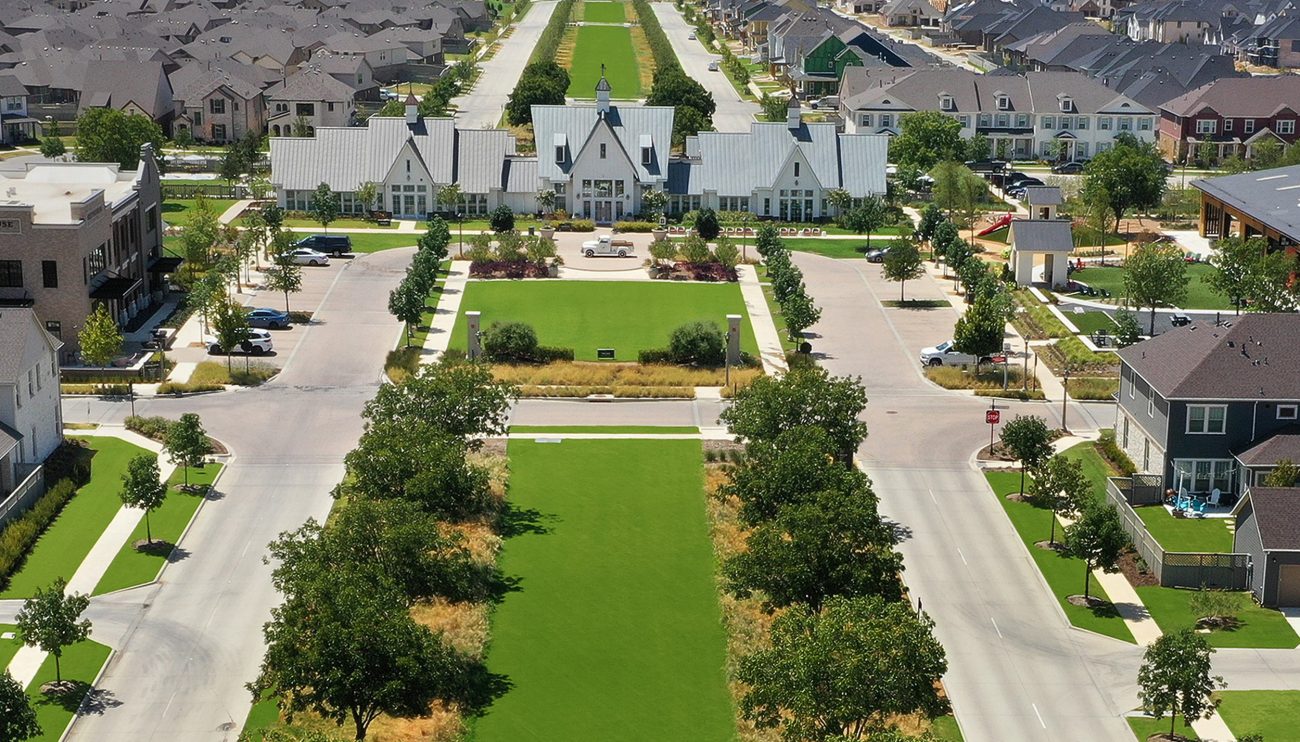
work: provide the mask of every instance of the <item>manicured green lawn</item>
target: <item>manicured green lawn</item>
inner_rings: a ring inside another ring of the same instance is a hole
[[[1135,511],[1146,525],[1147,529],[1166,550],[1171,551],[1232,553],[1233,548],[1233,535],[1227,526],[1231,519],[1217,518],[1174,518],[1161,504],[1135,508]]]
[[[168,199],[162,205],[162,220],[171,226],[184,226],[188,224],[198,201],[194,199]],[[210,211],[218,217],[237,201],[230,199],[211,199],[204,199]]]
[[[1187,299],[1179,305],[1181,308],[1192,309],[1227,310],[1233,309],[1228,299],[1213,290],[1208,280],[1216,269],[1206,263],[1195,263],[1186,265],[1188,284]],[[1076,271],[1072,277],[1076,280],[1099,290],[1103,288],[1109,290],[1115,301],[1124,295],[1123,277],[1125,269],[1118,267],[1087,266],[1081,271]],[[1145,313],[1142,322],[1145,327]]]
[[[533,524],[505,542],[499,563],[505,574],[519,579],[518,589],[508,594],[493,616],[488,668],[509,677],[513,687],[476,722],[472,738],[480,742],[543,740],[697,741],[732,740],[737,736],[724,667],[726,639],[716,595],[714,564],[705,514],[700,445],[694,441],[566,441],[557,445],[515,440],[509,443],[511,504],[521,513],[534,513]]]
[[[624,2],[613,2],[599,1],[597,2],[585,2],[583,6],[583,20],[590,22],[605,23],[624,23],[626,19]]]
[[[561,425],[556,426],[536,425],[513,425],[509,427],[509,433],[574,433],[647,434],[695,434],[699,432],[698,426],[661,426],[631,425],[627,426]]]
[[[1239,604],[1238,618],[1241,624],[1234,630],[1217,630],[1205,635],[1211,646],[1222,648],[1295,648],[1300,640],[1281,612],[1256,605],[1248,592],[1233,593]],[[1195,592],[1190,590],[1150,586],[1135,588],[1140,597],[1161,630],[1166,633],[1193,626],[1196,620],[1188,605]]]
[[[1084,442],[1071,447],[1063,453],[1066,457],[1080,462],[1083,473],[1093,486],[1094,497],[1102,501],[1105,497],[1105,490],[1107,478],[1114,475],[1109,466],[1096,450],[1095,444],[1091,442]]]
[[[1117,328],[1116,323],[1105,312],[1097,311],[1090,311],[1081,313],[1064,312],[1066,316],[1082,333],[1091,334],[1103,331],[1109,333],[1114,333]]]
[[[56,679],[54,658],[48,655],[27,690],[28,696],[37,715],[43,734],[33,739],[38,741],[53,742],[60,739],[64,731],[71,722],[86,693],[108,659],[110,647],[88,640],[70,646],[65,649],[60,661],[61,677],[66,681],[76,681],[78,689],[61,695],[44,696],[40,691],[41,685]]]
[[[1098,241],[1096,229],[1075,227],[1072,231],[1074,244],[1079,248],[1097,247]],[[1009,228],[1003,227],[979,238],[1005,244],[1009,242]],[[1109,246],[1124,245],[1126,240],[1121,236],[1114,233],[1108,233],[1105,238],[1105,245]]]
[[[1170,727],[1170,720],[1168,716],[1158,720],[1147,716],[1131,716],[1126,718],[1138,741],[1145,742],[1149,736],[1156,734],[1168,734]],[[1174,727],[1177,734],[1192,740],[1198,740],[1199,738],[1194,729],[1186,725],[1181,715],[1175,722]]]
[[[945,742],[961,742],[964,738],[954,716],[950,715],[946,715],[932,720],[932,725],[931,730],[934,735]]]
[[[340,218],[330,223],[327,231],[331,230],[362,229],[397,229],[398,225],[395,220],[387,226],[380,225],[374,222],[356,218]],[[283,220],[284,227],[307,228],[321,231],[321,223],[309,218],[287,218]]]
[[[1222,702],[1218,712],[1237,738],[1250,734],[1262,735],[1267,742],[1300,742],[1300,691],[1222,691],[1218,695]]]
[[[1050,532],[1049,512],[1024,503],[1008,500],[1005,495],[1019,491],[1019,473],[1003,471],[990,471],[985,473],[990,485],[1033,559],[1073,625],[1125,641],[1134,642],[1133,637],[1116,610],[1102,608],[1092,609],[1071,605],[1066,598],[1071,595],[1082,594],[1085,566],[1081,560],[1062,556],[1056,552],[1036,547],[1035,543],[1046,539]],[[1090,591],[1091,595],[1108,600],[1106,593],[1094,580]],[[1062,534],[1058,523],[1057,536]]]
[[[867,239],[865,235],[857,239],[787,238],[782,239],[789,250],[808,252],[836,259],[863,258],[867,250]],[[870,244],[871,248],[876,249],[886,247],[895,239],[893,235],[872,233]]]
[[[354,233],[349,235],[352,242],[354,253],[367,253],[402,247],[415,247],[420,235],[416,233],[396,234],[382,234]],[[319,229],[315,230],[300,228],[293,231],[304,236],[319,233]]]
[[[741,349],[757,356],[757,348],[738,285],[661,282],[592,282],[546,280],[538,281],[469,281],[449,346],[454,349],[466,349],[465,311],[481,311],[484,331],[494,322],[523,322],[532,325],[542,345],[574,349],[577,360],[596,360],[596,348],[615,348],[618,361],[635,361],[639,351],[667,347],[671,332],[680,325],[696,321],[712,321],[725,330],[726,314],[739,314],[747,319],[742,323]]]
[[[14,655],[22,645],[20,641],[16,637],[9,639],[0,639],[0,672],[7,667]],[[0,635],[12,632],[16,634],[17,626],[6,624],[0,624]]]
[[[147,583],[155,580],[165,564],[170,550],[147,553],[136,550],[132,544],[146,537],[146,526],[143,519],[122,547],[92,593],[97,595]],[[204,499],[203,495],[190,494],[180,490],[184,472],[178,468],[169,479],[170,491],[163,505],[149,516],[153,539],[172,544],[176,543]],[[190,485],[211,485],[223,467],[219,464],[209,463],[201,469],[191,469],[189,475]]]
[[[143,454],[154,455],[144,449],[116,438],[104,437],[89,437],[85,439],[94,454],[91,460],[92,478],[67,504],[59,516],[39,539],[21,568],[11,579],[5,590],[0,593],[0,599],[24,598],[32,596],[37,588],[46,588],[57,578],[70,579],[122,505],[118,495],[123,475],[131,458]]]
[[[601,66],[605,64],[605,75],[612,89],[612,97],[620,99],[633,99],[641,96],[637,57],[633,49],[630,30],[620,26],[584,26],[579,28],[569,70],[571,81],[568,96],[583,99],[595,98],[595,89],[601,74]]]

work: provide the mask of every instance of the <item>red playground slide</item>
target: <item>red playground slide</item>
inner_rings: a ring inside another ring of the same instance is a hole
[[[1013,219],[1013,214],[1009,213],[1000,217],[989,226],[976,234],[977,237],[982,237],[1009,225]]]

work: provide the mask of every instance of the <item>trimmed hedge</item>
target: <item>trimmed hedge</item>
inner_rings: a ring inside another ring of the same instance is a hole
[[[631,233],[648,233],[658,228],[658,224],[650,221],[619,221],[614,224],[614,232]]]
[[[679,61],[648,0],[632,0],[632,4],[637,16],[638,21],[644,32],[654,61],[656,72],[671,68],[680,69]],[[557,7],[557,13],[561,9]]]
[[[595,231],[596,226],[593,220],[580,219],[574,220],[566,220],[555,223],[553,228],[558,232],[591,232]]]
[[[1118,446],[1114,429],[1107,429],[1102,432],[1096,446],[1098,451],[1122,476],[1130,477],[1136,472],[1136,468],[1130,457]]]
[[[546,278],[550,276],[548,266],[524,261],[476,261],[471,262],[470,275],[476,277],[489,277],[519,279],[524,278]]]
[[[9,579],[21,565],[29,551],[43,533],[57,517],[78,490],[71,479],[62,479],[41,496],[29,510],[16,520],[10,523],[0,534],[0,585],[7,585]]]
[[[127,430],[134,432],[155,441],[162,442],[173,423],[170,419],[160,416],[128,416],[124,421],[124,425]]]
[[[561,0],[555,8],[546,28],[538,38],[533,52],[529,59],[529,63],[541,61],[554,61],[566,27],[573,15],[575,6],[575,0]]]
[[[130,385],[124,384],[61,384],[60,389],[61,394],[81,396],[126,396],[130,394]]]

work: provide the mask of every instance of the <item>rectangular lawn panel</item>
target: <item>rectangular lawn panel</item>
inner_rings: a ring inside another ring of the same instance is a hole
[[[1099,311],[1090,311],[1081,313],[1064,312],[1065,316],[1083,333],[1091,334],[1103,331],[1112,334],[1116,331],[1117,325],[1106,313]]]
[[[620,99],[635,99],[641,96],[637,57],[633,49],[630,29],[620,26],[582,26],[578,30],[569,72],[572,80],[567,95],[581,99],[591,99],[595,97],[595,88],[600,78],[602,65],[605,65],[605,75],[612,89],[612,97]]]
[[[1239,739],[1247,735],[1260,735],[1268,742],[1300,742],[1300,691],[1222,691],[1218,695],[1222,702],[1219,713],[1234,735]]]
[[[119,552],[92,593],[98,595],[151,582],[157,578],[167,560],[169,550],[142,552],[134,548],[133,543],[146,537],[146,525],[143,518]],[[178,468],[169,479],[169,492],[164,504],[149,516],[153,539],[175,545],[203,501],[204,495],[191,494],[179,489],[184,479],[182,470]],[[190,469],[189,476],[190,485],[211,485],[222,468],[220,464],[209,463],[200,469]]]
[[[583,21],[598,23],[624,23],[626,19],[624,2],[613,2],[599,1],[597,2],[584,2],[583,7]]]
[[[1248,591],[1230,593],[1237,601],[1239,626],[1231,630],[1216,630],[1203,635],[1212,646],[1219,648],[1295,648],[1300,640],[1283,615],[1278,611],[1256,605]],[[1194,594],[1193,590],[1151,586],[1134,588],[1163,633],[1169,633],[1194,626],[1196,619],[1190,609],[1189,603]]]
[[[46,588],[57,578],[70,579],[122,505],[118,495],[130,458],[142,454],[154,455],[149,451],[116,438],[106,437],[90,437],[84,439],[93,453],[91,460],[91,481],[81,488],[37,542],[21,568],[12,578],[4,591],[0,593],[0,599],[26,598],[32,596],[37,588]]]
[[[1233,533],[1227,527],[1232,519],[1218,518],[1174,518],[1161,504],[1134,508],[1136,512],[1151,533],[1165,550],[1179,552],[1212,552],[1231,553],[1233,549]]]
[[[469,281],[449,347],[462,350],[467,347],[464,311],[481,311],[484,331],[494,322],[524,322],[534,327],[541,345],[574,349],[576,361],[595,361],[597,348],[615,348],[617,361],[636,361],[639,350],[666,348],[673,330],[684,323],[709,320],[725,330],[726,314],[742,315],[741,349],[757,357],[757,348],[738,284],[704,284],[657,282],[590,282],[549,280],[545,281]]]
[[[1072,624],[1078,627],[1130,642],[1134,641],[1131,633],[1116,610],[1090,609],[1070,604],[1067,599],[1069,595],[1082,594],[1085,563],[1078,559],[1064,557],[1056,552],[1034,546],[1036,542],[1045,540],[1050,531],[1050,512],[1025,503],[1008,500],[1005,495],[1019,491],[1019,473],[1006,471],[985,472],[990,485],[1037,566]],[[1089,594],[1109,601],[1104,590],[1094,580]],[[1062,528],[1057,524],[1057,537],[1062,538]]]
[[[693,441],[566,441],[556,444],[514,440],[509,443],[510,501],[520,514],[532,515],[531,521],[505,543],[499,563],[504,573],[520,581],[494,613],[488,668],[509,677],[512,686],[475,725],[473,738],[479,742],[518,742],[522,740],[565,740],[570,742],[691,740],[697,742],[735,739],[734,717],[725,677],[725,637],[715,590],[714,563],[706,520],[700,443]]]
[[[1213,290],[1208,280],[1216,269],[1205,263],[1187,264],[1186,271],[1188,282],[1187,298],[1179,307],[1187,309],[1231,310],[1232,306],[1227,298]],[[1073,279],[1099,290],[1106,288],[1116,300],[1124,295],[1124,268],[1109,266],[1087,266],[1081,271],[1077,271],[1071,275]],[[1140,324],[1145,328],[1149,320],[1146,309],[1139,313]]]
[[[360,233],[352,233],[348,235],[351,239],[354,253],[367,253],[403,247],[415,247],[420,234],[416,233],[394,234]],[[318,234],[320,230],[295,229],[295,237],[301,238],[311,234]],[[342,229],[335,232],[343,233]]]
[[[43,734],[33,739],[39,742],[54,742],[61,739],[63,733],[71,722],[83,699],[110,655],[110,648],[94,641],[86,640],[65,648],[60,661],[61,678],[76,683],[77,689],[65,693],[46,696],[40,692],[41,685],[57,679],[54,656],[47,656],[27,690],[27,694],[36,713]]]
[[[1160,734],[1168,734],[1170,727],[1170,719],[1167,715],[1163,718],[1158,720],[1147,715],[1127,717],[1128,724],[1132,729],[1136,738],[1140,742],[1145,742],[1151,735]],[[1174,724],[1176,733],[1191,740],[1200,740],[1195,730],[1185,724],[1183,717],[1179,716]]]
[[[555,426],[537,425],[513,425],[509,427],[509,433],[572,433],[645,434],[699,434],[698,426],[655,426],[641,425],[619,426],[571,425],[567,426],[559,425]]]
[[[197,205],[197,199],[166,199],[162,205],[162,218],[168,225],[177,226],[187,226]],[[237,202],[232,199],[226,199],[206,198],[206,203],[210,211],[215,215],[219,217],[230,207]]]
[[[866,234],[857,239],[833,239],[809,237],[782,238],[785,246],[792,251],[807,252],[836,259],[863,258],[868,250]],[[886,247],[895,239],[895,235],[879,233],[873,233],[870,240],[870,249],[877,249]]]

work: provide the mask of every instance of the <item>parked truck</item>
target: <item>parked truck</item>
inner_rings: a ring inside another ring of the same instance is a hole
[[[587,257],[592,257],[600,255],[607,256],[627,257],[634,252],[634,244],[628,240],[615,239],[610,235],[604,235],[595,240],[583,242],[583,254]]]

